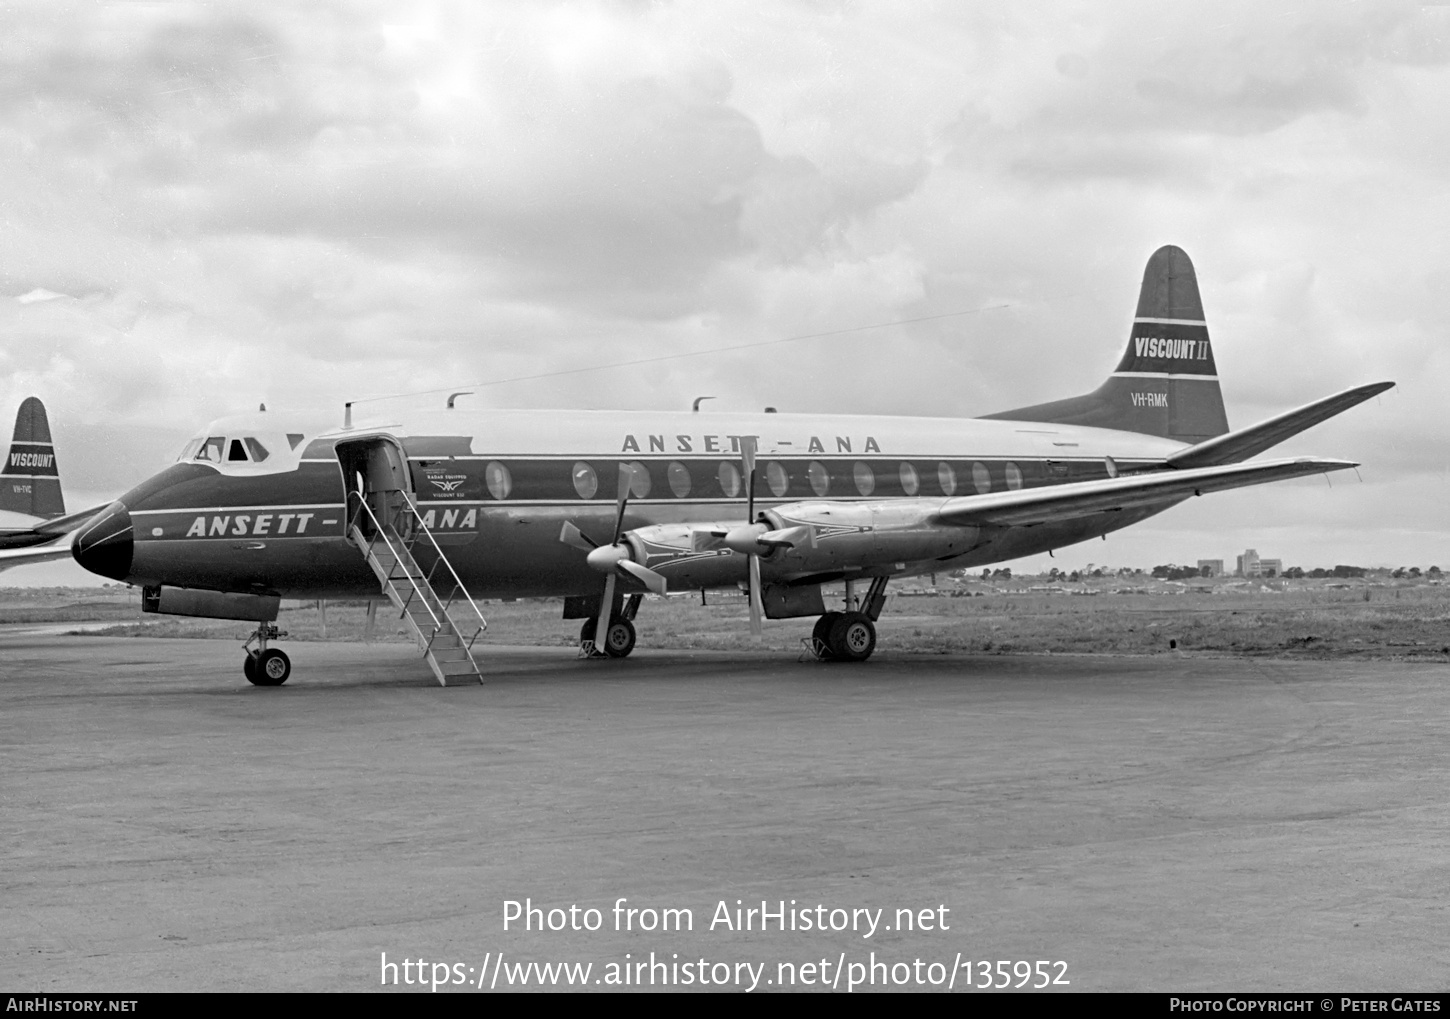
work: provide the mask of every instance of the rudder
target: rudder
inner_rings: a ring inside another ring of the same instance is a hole
[[[18,409],[13,440],[0,473],[0,509],[36,517],[49,518],[65,515],[64,503],[52,439],[44,406],[37,397],[25,398]]]
[[[1193,444],[1229,431],[1214,359],[1193,265],[1183,249],[1169,245],[1156,250],[1147,263],[1127,348],[1115,371],[1097,390],[1085,395],[985,416],[991,419],[1033,421],[1109,428],[1162,436]]]

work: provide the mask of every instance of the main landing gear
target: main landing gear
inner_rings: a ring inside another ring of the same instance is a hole
[[[832,611],[824,613],[815,624],[809,646],[817,658],[822,661],[863,662],[871,656],[876,646],[876,633],[874,624],[885,604],[885,588],[889,578],[873,578],[863,603],[858,611],[853,582],[847,582],[845,600],[847,612]]]
[[[285,638],[287,633],[278,629],[275,625],[263,622],[244,644],[245,658],[243,668],[244,674],[250,683],[259,686],[280,686],[289,678],[291,667],[289,657],[279,649],[267,647],[267,641]],[[250,647],[255,640],[257,648],[254,652]]]
[[[618,616],[613,618],[607,628],[603,640],[596,643],[597,619],[586,618],[580,630],[580,649],[584,657],[595,658],[625,658],[632,652],[636,643],[636,630],[632,621],[642,600],[642,595],[634,594],[625,599]]]

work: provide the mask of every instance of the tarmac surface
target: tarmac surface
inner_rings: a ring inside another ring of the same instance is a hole
[[[523,962],[592,964],[584,987],[725,979],[727,988],[868,984],[945,989],[1008,980],[1068,979],[1055,990],[1416,991],[1449,985],[1450,666],[1394,663],[1039,656],[879,656],[861,667],[804,663],[780,655],[640,651],[628,661],[578,661],[568,649],[488,648],[486,685],[440,689],[410,646],[288,643],[294,676],[279,690],[248,686],[234,642],[5,633],[0,642],[0,991],[315,990],[418,990],[417,976],[505,989]],[[787,913],[739,931],[714,922],[737,904]],[[509,900],[543,908],[530,932],[504,919]],[[694,930],[658,930],[664,909],[689,910]]]

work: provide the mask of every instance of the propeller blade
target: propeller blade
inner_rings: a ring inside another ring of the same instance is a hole
[[[756,453],[756,444],[754,436],[743,436],[740,441],[743,468],[746,479],[747,509],[747,523],[754,523],[753,505],[755,492]]]
[[[767,530],[756,538],[757,544],[764,547],[792,549],[804,545],[811,548],[816,548],[815,534],[814,529],[808,525],[800,525],[794,527],[777,530]]]
[[[748,558],[749,566],[749,588],[748,592],[750,616],[750,631],[753,636],[759,637],[762,633],[762,618],[760,561],[758,556],[752,555]]]
[[[664,576],[642,565],[627,559],[622,559],[616,565],[617,569],[623,571],[641,582],[652,592],[662,596],[666,594],[667,588],[667,581]]]
[[[616,584],[616,575],[612,570],[606,578],[599,614],[596,619],[594,638],[596,650],[602,652],[605,644],[609,624],[612,620],[612,605]]]
[[[617,512],[612,543],[618,542],[620,537],[627,503],[630,496],[634,478],[633,469],[627,464],[621,462],[618,466],[617,487]]]
[[[577,549],[587,552],[600,546],[582,533],[578,527],[571,522],[567,521],[563,524],[559,537],[559,541]]]

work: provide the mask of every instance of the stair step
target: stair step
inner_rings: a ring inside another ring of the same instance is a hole
[[[445,675],[479,675],[479,668],[470,661],[440,661],[438,665],[438,671]]]

